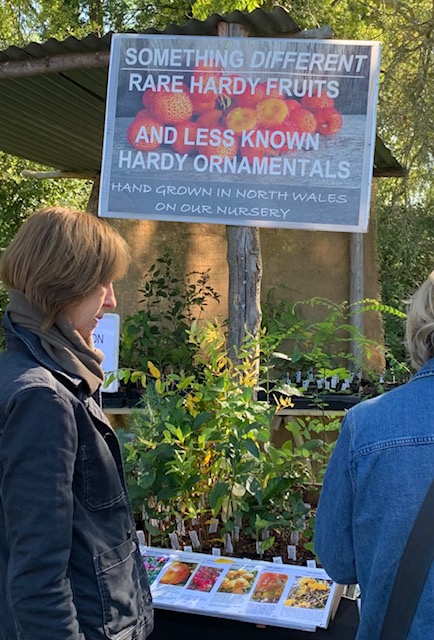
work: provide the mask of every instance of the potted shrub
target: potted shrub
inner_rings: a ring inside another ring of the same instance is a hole
[[[176,373],[164,374],[149,362],[141,409],[134,412],[123,435],[127,481],[136,516],[154,545],[168,545],[168,534],[177,533],[181,542],[191,542],[190,532],[195,531],[202,550],[217,546],[229,553],[254,554],[275,553],[279,542],[279,554],[288,558],[287,547],[294,531],[308,543],[305,533],[309,512],[303,497],[311,479],[305,456],[287,446],[279,449],[270,442],[270,423],[277,407],[256,399],[252,364],[244,356],[238,366],[232,363],[225,348],[225,337],[221,327],[208,323],[203,329],[194,322],[188,337],[195,350],[194,362],[197,369],[194,374]],[[306,554],[306,548],[300,547],[299,554]]]

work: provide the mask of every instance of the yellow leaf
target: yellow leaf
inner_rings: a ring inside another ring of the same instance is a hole
[[[164,383],[159,379],[157,379],[155,385],[155,389],[157,392],[157,393],[161,395],[163,392],[164,394]]]
[[[161,374],[157,367],[150,361],[148,361],[147,365],[150,373],[154,378],[159,379],[161,376]]]

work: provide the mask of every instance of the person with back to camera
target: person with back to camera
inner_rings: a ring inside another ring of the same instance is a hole
[[[100,640],[104,639],[145,640],[153,629],[153,612],[147,576],[141,559],[131,510],[126,493],[120,449],[116,437],[99,405],[103,354],[93,347],[92,333],[105,310],[114,310],[116,303],[112,282],[125,274],[129,261],[129,253],[125,242],[112,227],[88,213],[53,207],[35,212],[20,228],[15,238],[3,254],[0,263],[0,278],[9,292],[10,300],[3,319],[7,349],[0,358],[0,640]]]
[[[434,477],[434,270],[413,296],[408,309],[406,332],[406,342],[412,365],[417,371],[409,382],[378,397],[365,401],[348,411],[344,419],[340,435],[326,472],[316,517],[315,536],[315,549],[324,568],[336,582],[344,584],[359,584],[361,591],[361,617],[356,640],[379,640],[392,589],[403,552],[422,503]],[[428,640],[434,637],[434,568],[431,566],[407,635],[407,640]]]

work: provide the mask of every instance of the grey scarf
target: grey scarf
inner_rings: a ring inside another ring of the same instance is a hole
[[[43,348],[49,356],[67,372],[80,378],[85,381],[91,394],[95,393],[104,380],[104,374],[101,365],[104,355],[100,350],[94,348],[92,340],[89,345],[74,328],[67,316],[64,314],[59,317],[51,328],[46,331],[40,330],[43,321],[41,313],[36,309],[32,307],[23,293],[12,289],[9,293],[9,302],[7,309],[11,322],[28,330],[39,337]]]

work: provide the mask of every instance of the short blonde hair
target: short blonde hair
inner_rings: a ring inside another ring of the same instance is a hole
[[[434,271],[432,271],[428,277],[413,295],[408,305],[406,331],[406,345],[410,358],[412,366],[417,370],[422,366],[430,359],[434,357]]]
[[[39,310],[43,317],[43,328],[48,329],[68,305],[78,303],[88,295],[96,291],[100,285],[109,283],[124,276],[128,267],[130,256],[127,244],[115,229],[90,213],[58,207],[52,207],[36,211],[24,222],[13,240],[3,253],[0,263],[0,278],[6,287],[23,292],[31,305]]]

